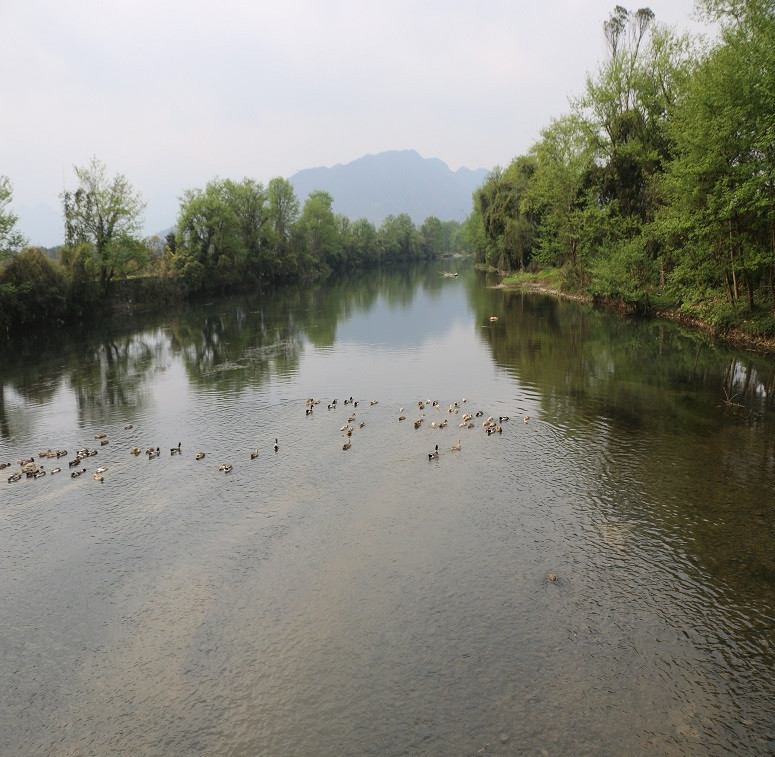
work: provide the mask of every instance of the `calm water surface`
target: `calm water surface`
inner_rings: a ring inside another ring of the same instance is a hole
[[[436,266],[387,272],[255,298],[221,300],[159,317],[96,325],[91,332],[20,341],[3,352],[0,364],[0,462],[12,462],[48,449],[69,449],[60,473],[0,488],[0,753],[12,755],[171,754],[254,755],[549,754],[707,755],[775,753],[775,371],[772,360],[738,353],[669,324],[618,319],[575,304],[488,289],[483,276],[463,267],[458,279],[442,278]],[[88,473],[73,480],[65,463],[102,431],[111,442],[82,463]],[[485,435],[481,421],[508,415],[501,434]],[[162,448],[158,460],[128,454],[134,446]],[[342,450],[349,413],[355,413],[351,450]],[[463,413],[480,411],[474,429],[460,428]],[[98,465],[108,466],[103,484],[91,478]],[[306,415],[307,397],[322,400]],[[443,410],[417,404],[437,399]]]

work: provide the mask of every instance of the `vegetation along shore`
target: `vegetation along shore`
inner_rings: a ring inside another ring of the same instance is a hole
[[[515,158],[507,168],[494,170],[476,193],[466,232],[479,264],[504,272],[519,272],[506,280],[507,285],[536,286],[603,302],[615,302],[631,313],[670,314],[722,334],[744,336],[749,345],[771,349],[775,326],[775,8],[771,0],[705,0],[696,6],[706,19],[718,23],[718,33],[713,43],[678,35],[661,25],[647,8],[631,13],[618,5],[604,25],[606,51],[598,70],[588,75],[584,93],[572,100],[570,112],[551,122],[528,152]]]
[[[302,205],[288,180],[276,177],[264,185],[252,179],[216,180],[183,194],[175,227],[164,237],[141,238],[143,200],[122,174],[111,177],[99,159],[75,169],[76,189],[62,192],[64,244],[55,250],[30,249],[15,227],[11,179],[0,175],[0,334],[24,326],[59,324],[126,307],[153,306],[200,294],[258,288],[363,267],[437,257],[446,252],[472,252],[478,264],[509,274],[503,284],[544,289],[615,305],[627,312],[666,315],[694,323],[756,349],[774,350],[775,326],[775,6],[771,0],[698,0],[697,11],[718,30],[712,41],[678,34],[661,24],[648,7],[632,12],[618,5],[603,25],[605,46],[598,70],[588,74],[584,92],[571,99],[570,111],[547,124],[535,145],[504,168],[495,168],[474,193],[472,211],[463,224],[429,217],[418,228],[407,213],[387,217],[379,228],[366,219],[353,220],[334,213],[332,195],[313,190]]]

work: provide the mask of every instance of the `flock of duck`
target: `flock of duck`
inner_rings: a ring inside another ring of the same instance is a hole
[[[63,449],[40,451],[37,457],[30,456],[17,461],[18,469],[11,472],[7,479],[8,483],[14,483],[24,478],[35,479],[60,473],[63,467],[56,466],[47,471],[45,460],[59,460],[68,456],[68,451]],[[430,428],[445,429],[454,415],[460,414],[468,400],[464,398],[448,405],[446,409],[437,401],[421,400],[417,402],[417,410],[420,414],[413,422],[415,431],[425,424]],[[509,420],[509,416],[485,417],[484,410],[478,410],[472,413],[462,412],[461,421],[457,424],[460,429],[475,429],[482,417],[481,426],[487,435],[502,434],[503,424]],[[352,397],[343,400],[342,405],[348,408],[349,417],[340,430],[343,435],[342,451],[351,450],[354,431],[365,428],[365,421],[356,422],[356,411],[360,402]],[[85,447],[76,452],[74,456],[67,464],[72,478],[78,478],[88,471],[81,465],[84,460],[97,455],[99,450]],[[134,446],[129,453],[136,457],[145,454],[150,461],[161,455],[160,446],[151,446],[144,450]],[[312,416],[321,399],[308,398],[305,402],[305,415]],[[92,475],[97,482],[103,482],[107,466],[100,465]],[[105,432],[95,435],[95,439],[102,448],[111,443]],[[439,459],[440,453],[437,443],[432,451],[426,453],[429,460]],[[226,462],[220,465],[219,472],[227,474],[233,470],[233,464]],[[177,446],[170,448],[170,456],[182,455],[182,443],[178,442]],[[457,442],[449,448],[449,452],[459,452],[463,449],[459,436]],[[327,404],[327,411],[336,411],[339,406],[338,399],[334,400]],[[408,419],[402,406],[397,421],[401,423]],[[206,458],[206,452],[200,451],[194,455],[197,462]],[[254,460],[260,456],[257,448],[250,453],[250,459]],[[5,470],[13,467],[11,463],[0,463],[0,470]],[[279,441],[276,437],[273,447],[275,454],[280,450]],[[135,427],[131,423],[124,426],[124,431],[130,431]],[[526,414],[522,420],[526,425],[531,418]],[[378,400],[371,400],[369,406],[378,405]],[[437,413],[436,418],[429,419]]]

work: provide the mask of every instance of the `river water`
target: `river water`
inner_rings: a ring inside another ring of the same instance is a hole
[[[491,290],[485,277],[460,263],[460,277],[442,278],[436,265],[378,272],[259,297],[222,299],[160,316],[139,316],[13,343],[0,362],[0,462],[12,463],[49,449],[68,449],[57,473],[0,487],[0,752],[4,755],[468,755],[696,755],[775,754],[775,363],[734,350],[671,324],[620,318],[548,297]],[[99,448],[76,479],[66,464],[81,447]],[[481,425],[488,416],[508,416],[489,437]],[[469,430],[462,415],[482,411]],[[102,483],[92,477],[98,465],[107,467]],[[305,399],[320,399],[308,415]]]

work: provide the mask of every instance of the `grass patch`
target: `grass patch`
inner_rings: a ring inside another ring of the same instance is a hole
[[[562,271],[558,268],[551,268],[533,272],[514,272],[510,274],[502,280],[502,284],[506,286],[515,286],[515,287],[527,285],[536,286],[559,291],[563,289]]]

